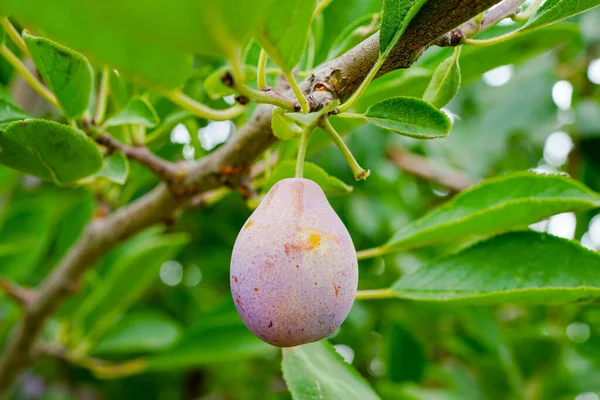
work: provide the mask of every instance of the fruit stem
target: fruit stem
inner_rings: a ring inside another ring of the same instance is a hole
[[[316,7],[313,13],[313,18],[317,18],[315,17],[320,14],[331,2],[333,0],[321,0]]]
[[[257,86],[259,90],[265,89],[267,86],[266,78],[266,74],[265,69],[266,71],[267,57],[267,52],[263,49],[261,49],[259,57],[257,72]]]
[[[397,298],[396,294],[394,290],[390,288],[385,289],[371,290],[366,290],[358,291],[356,295],[355,300],[367,300],[382,299]]]
[[[11,23],[8,18],[0,18],[0,24],[14,44],[27,56],[31,58],[29,51],[23,39],[19,33],[16,29]]]
[[[358,260],[362,260],[377,257],[390,253],[389,249],[383,246],[373,248],[369,249],[363,250],[357,252],[357,256]]]
[[[96,101],[94,119],[94,123],[97,125],[101,125],[104,120],[110,88],[109,81],[110,83],[110,71],[108,67],[104,66],[102,71],[101,80]]]
[[[329,120],[325,118],[321,122],[321,128],[329,135],[332,140],[340,150],[344,158],[350,167],[354,176],[356,180],[361,180],[365,179],[369,176],[370,172],[369,170],[366,170],[360,166],[347,146],[339,134],[331,124]]]
[[[310,135],[313,129],[307,126],[302,133],[300,138],[299,147],[296,166],[295,174],[295,178],[303,178],[304,162],[308,145]]]
[[[243,113],[245,109],[244,106],[236,105],[226,109],[214,109],[200,103],[179,90],[170,91],[158,90],[161,94],[174,103],[186,110],[199,117],[215,121],[222,121],[234,119]]]
[[[310,113],[310,107],[307,100],[295,79],[293,73],[290,71],[288,72],[283,69],[283,73],[287,80],[291,88],[294,93],[301,108],[301,113]]]

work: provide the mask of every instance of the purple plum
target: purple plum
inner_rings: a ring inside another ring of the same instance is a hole
[[[230,277],[233,299],[238,312],[246,325],[257,337],[270,344],[281,347],[291,347],[320,340],[332,334],[347,317],[356,295],[358,280],[358,265],[356,252],[348,231],[329,203],[323,191],[317,183],[306,179],[293,178],[282,180],[272,187],[262,202],[246,222],[237,238],[233,249]]]

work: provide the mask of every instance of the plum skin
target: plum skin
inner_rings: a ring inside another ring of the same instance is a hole
[[[282,180],[273,186],[259,206],[249,218],[237,237],[233,250],[231,262],[230,284],[235,305],[246,326],[258,337],[266,342],[279,347],[291,347],[320,340],[332,334],[346,318],[352,306],[356,294],[358,281],[358,264],[355,249],[347,229],[328,202],[322,189],[315,182],[305,179],[291,178]]]

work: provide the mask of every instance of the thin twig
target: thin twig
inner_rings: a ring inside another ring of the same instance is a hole
[[[110,70],[106,65],[102,71],[100,84],[96,101],[94,117],[94,123],[99,126],[104,121],[107,105],[110,88]]]
[[[103,133],[95,140],[100,144],[106,147],[112,151],[119,151],[126,155],[128,159],[133,160],[145,166],[161,179],[169,184],[173,184],[184,181],[187,174],[185,170],[172,163],[157,156],[144,146],[130,146],[120,142],[107,133]]]
[[[23,39],[19,33],[16,29],[11,23],[8,18],[0,18],[0,24],[10,38],[13,43],[27,56],[31,57],[28,49]]]
[[[495,25],[504,19],[516,16],[521,6],[527,0],[504,0],[504,1],[486,13],[479,22],[476,17],[468,21],[462,25],[439,37],[433,44],[441,47],[450,46],[456,46],[462,43],[466,39],[471,38]]]
[[[9,297],[18,304],[25,308],[34,302],[37,297],[37,294],[34,289],[28,288],[23,287],[19,285],[4,278],[0,278],[0,290],[5,292],[8,297]]]
[[[38,287],[39,298],[23,313],[0,357],[0,393],[5,393],[23,369],[33,361],[32,350],[46,322],[78,284],[85,272],[110,250],[141,230],[171,217],[175,211],[186,204],[193,194],[187,193],[177,196],[166,185],[161,184],[149,193],[105,218],[92,221],[66,255]],[[247,175],[254,160],[276,141],[270,126],[273,105],[261,105],[234,138],[208,156],[201,159],[191,168],[186,184],[194,185],[197,194],[224,186],[229,180],[241,175]],[[436,38],[495,4],[499,0],[447,0],[426,3],[419,14],[415,17],[392,53],[379,71],[379,75],[401,68],[408,68]],[[328,93],[314,89],[318,87],[330,87],[331,95],[319,97],[322,101],[331,101],[331,97],[346,98],[359,86],[379,56],[378,34],[375,34],[341,56],[317,68],[302,85],[303,91],[311,95]],[[225,176],[220,172],[225,168],[239,172]]]
[[[255,90],[235,79],[232,73],[226,72],[221,79],[223,84],[236,90],[241,96],[236,97],[236,99],[240,104],[244,105],[250,101],[252,101],[264,104],[271,104],[290,111],[296,111],[296,104],[298,104],[294,99],[290,98],[273,88],[266,87],[259,90]]]
[[[439,185],[454,192],[459,192],[468,188],[474,184],[473,180],[467,175],[461,171],[439,166],[432,160],[426,157],[415,154],[402,149],[394,149],[388,153],[388,157],[400,168],[404,171],[419,178]]]
[[[30,85],[37,92],[50,103],[59,109],[59,103],[53,93],[37,79],[14,53],[3,43],[0,47],[0,53],[11,65]]]
[[[170,91],[170,92],[159,90],[161,94],[182,108],[190,112],[199,117],[215,121],[222,121],[234,119],[244,112],[244,106],[236,105],[226,109],[214,109],[202,104],[180,91]]]
[[[392,289],[386,288],[388,289],[364,290],[359,290],[356,295],[355,300],[367,300],[384,299],[388,299],[397,297],[395,291]]]

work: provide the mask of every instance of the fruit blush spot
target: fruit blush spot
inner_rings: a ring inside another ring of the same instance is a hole
[[[302,216],[304,212],[304,200],[303,196],[304,188],[304,183],[301,181],[297,181],[292,183],[291,187],[292,193],[292,208],[294,216]]]
[[[321,243],[321,238],[318,234],[312,233],[309,236],[309,241],[311,245],[311,249],[319,247]]]

